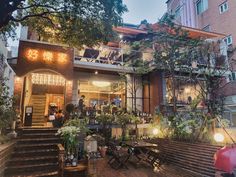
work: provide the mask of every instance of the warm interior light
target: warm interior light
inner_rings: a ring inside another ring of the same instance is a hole
[[[22,79],[19,77],[15,77],[15,81],[18,82]]]
[[[111,83],[107,81],[92,81],[92,83],[94,86],[101,87],[107,87],[111,85]]]
[[[157,128],[154,128],[153,131],[153,135],[158,135],[159,131]]]
[[[39,73],[32,73],[32,79],[31,79],[33,84],[44,85],[51,85],[64,86],[65,84],[65,80],[62,76],[58,75],[47,74]]]
[[[214,140],[217,142],[223,142],[225,137],[223,137],[225,136],[220,133],[216,133],[214,136]]]
[[[186,89],[185,87],[185,91],[187,94],[191,93],[191,90],[188,86]]]
[[[98,71],[95,71],[95,75],[99,74],[98,73]]]

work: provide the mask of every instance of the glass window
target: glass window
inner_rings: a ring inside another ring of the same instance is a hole
[[[180,16],[180,7],[178,6],[175,11],[175,18],[181,17]]]
[[[224,40],[225,41],[227,45],[231,45],[233,42],[232,35],[227,36]]]
[[[219,8],[220,14],[221,14],[228,10],[229,8],[228,3],[226,0],[225,2],[220,5],[219,4]]]
[[[198,0],[196,4],[197,13],[198,15],[202,13],[208,9],[208,0]]]
[[[210,30],[210,25],[205,26],[202,30],[205,31],[209,32]]]

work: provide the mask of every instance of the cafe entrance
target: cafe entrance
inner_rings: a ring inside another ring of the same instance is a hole
[[[37,72],[33,72],[27,75],[25,79],[25,87],[24,104],[23,102],[24,108],[28,107],[32,107],[33,112],[32,115],[32,126],[45,126],[49,125],[47,123],[49,115],[55,114],[57,111],[62,110],[64,109],[65,99],[65,89],[66,81],[63,76],[60,75],[53,72],[47,71],[39,71]]]

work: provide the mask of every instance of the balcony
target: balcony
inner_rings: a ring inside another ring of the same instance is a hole
[[[101,47],[93,49],[91,48],[87,48],[83,50],[75,52],[74,67],[88,69],[103,70],[117,72],[121,72],[132,73],[133,71],[132,67],[129,67],[128,63],[129,62],[124,60],[124,57],[123,50],[119,48],[109,47],[105,46],[101,46]]]

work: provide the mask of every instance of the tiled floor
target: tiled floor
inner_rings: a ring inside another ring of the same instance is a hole
[[[159,171],[160,172],[154,172],[151,166],[150,166],[143,164],[137,168],[136,169],[134,165],[130,163],[129,162],[128,167],[130,169],[123,169],[115,170],[110,167],[107,163],[107,159],[100,159],[102,160],[92,161],[90,163],[90,174],[95,174],[89,176],[94,177],[200,177],[172,166],[167,166],[163,165]]]

